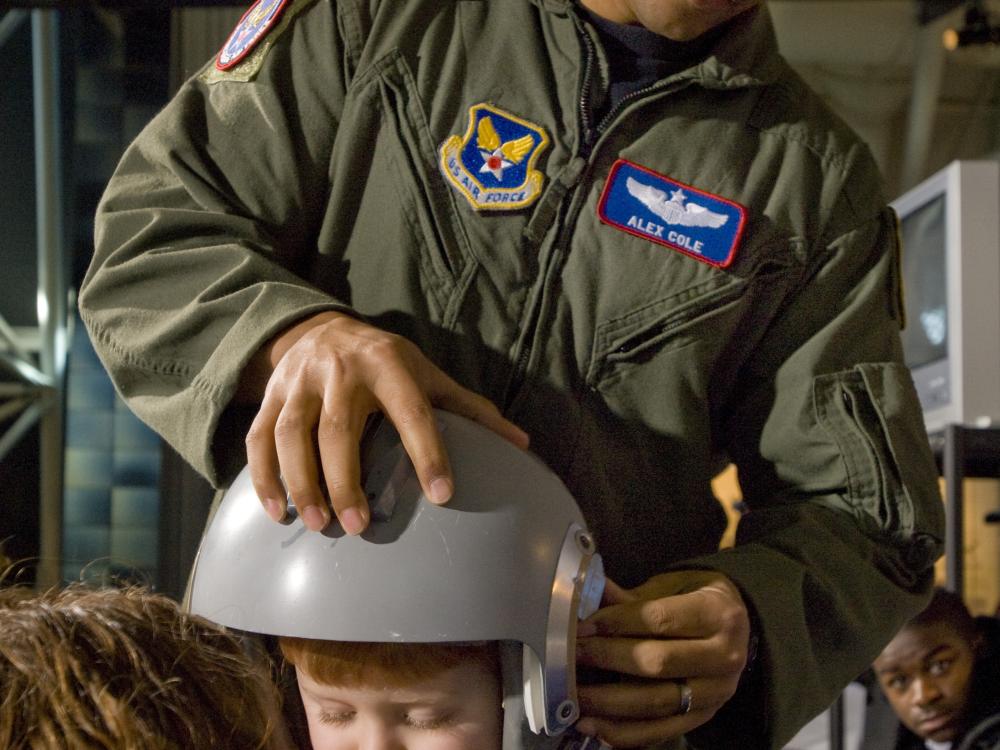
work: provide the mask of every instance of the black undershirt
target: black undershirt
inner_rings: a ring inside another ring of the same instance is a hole
[[[601,102],[594,102],[594,113],[596,121],[624,97],[681,70],[688,68],[704,59],[713,45],[724,32],[727,24],[723,24],[691,40],[679,41],[666,38],[641,26],[615,23],[597,15],[581,5],[580,9],[583,15],[594,27],[605,51],[609,67],[610,84],[607,97]]]

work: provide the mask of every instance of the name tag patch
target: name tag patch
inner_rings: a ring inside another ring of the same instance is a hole
[[[439,151],[441,172],[448,181],[470,204],[476,210],[508,210],[522,208],[534,202],[540,194],[544,177],[542,173],[534,168],[536,161],[549,142],[546,132],[540,126],[484,103],[470,107],[468,128],[464,136],[452,135],[441,146]]]
[[[674,249],[712,266],[725,267],[732,263],[741,240],[746,220],[746,209],[739,204],[682,183],[626,160],[620,158],[612,167],[598,205],[598,214],[601,221],[628,233]]]

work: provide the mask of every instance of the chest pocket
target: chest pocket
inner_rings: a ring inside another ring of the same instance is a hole
[[[403,57],[394,50],[379,60],[355,79],[340,130],[350,136],[341,142],[334,158],[340,160],[331,172],[342,184],[334,186],[349,206],[352,202],[359,211],[341,218],[352,227],[361,215],[376,217],[369,233],[382,235],[378,238],[368,237],[368,254],[381,257],[383,268],[399,253],[410,256],[398,258],[404,266],[417,265],[424,293],[431,296],[445,326],[453,319],[475,265],[467,235],[459,216],[454,196],[438,173],[437,150],[418,93],[416,83]],[[357,203],[363,193],[376,203],[362,208]],[[344,169],[345,159],[351,165]]]
[[[698,339],[699,322],[708,323],[711,318],[724,316],[726,309],[736,304],[746,285],[740,282],[719,278],[655,302],[617,319],[601,324],[595,332],[593,354],[587,376],[588,386],[599,390],[627,378],[630,371],[650,361],[661,353],[686,347]]]
[[[708,431],[711,411],[727,401],[741,364],[769,323],[798,272],[792,249],[796,243],[785,241],[760,253],[750,268],[741,268],[737,274],[718,270],[689,287],[642,306],[596,327],[586,382],[591,391],[597,391],[612,410],[620,415],[638,418],[658,431],[673,434],[698,433],[698,422]]]

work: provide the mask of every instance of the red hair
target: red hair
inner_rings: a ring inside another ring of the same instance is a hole
[[[401,687],[434,677],[461,664],[474,662],[493,674],[499,674],[499,650],[497,642],[438,643],[358,642],[330,641],[282,637],[280,641],[281,650],[286,660],[303,671],[319,683],[344,687]]]

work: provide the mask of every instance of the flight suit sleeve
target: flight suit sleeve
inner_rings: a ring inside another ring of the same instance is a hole
[[[742,373],[739,403],[726,422],[729,453],[737,467],[748,511],[738,524],[736,548],[698,559],[694,564],[723,571],[738,585],[750,607],[759,653],[733,699],[691,739],[696,747],[782,747],[803,724],[828,706],[846,684],[860,674],[905,621],[927,602],[943,533],[943,510],[935,469],[914,387],[902,359],[899,331],[902,316],[898,288],[898,238],[894,213],[888,208],[822,243],[822,252],[810,265]]]
[[[212,61],[187,83],[126,151],[104,194],[96,215],[95,252],[80,293],[80,312],[97,351],[122,396],[135,413],[162,435],[190,464],[216,484],[225,483],[245,460],[242,447],[245,430],[218,428],[247,361],[270,337],[296,320],[323,310],[348,308],[342,303],[304,281],[324,216],[332,144],[347,86],[351,34],[334,2],[296,0],[288,5],[281,20],[243,61],[228,71],[217,71]]]

